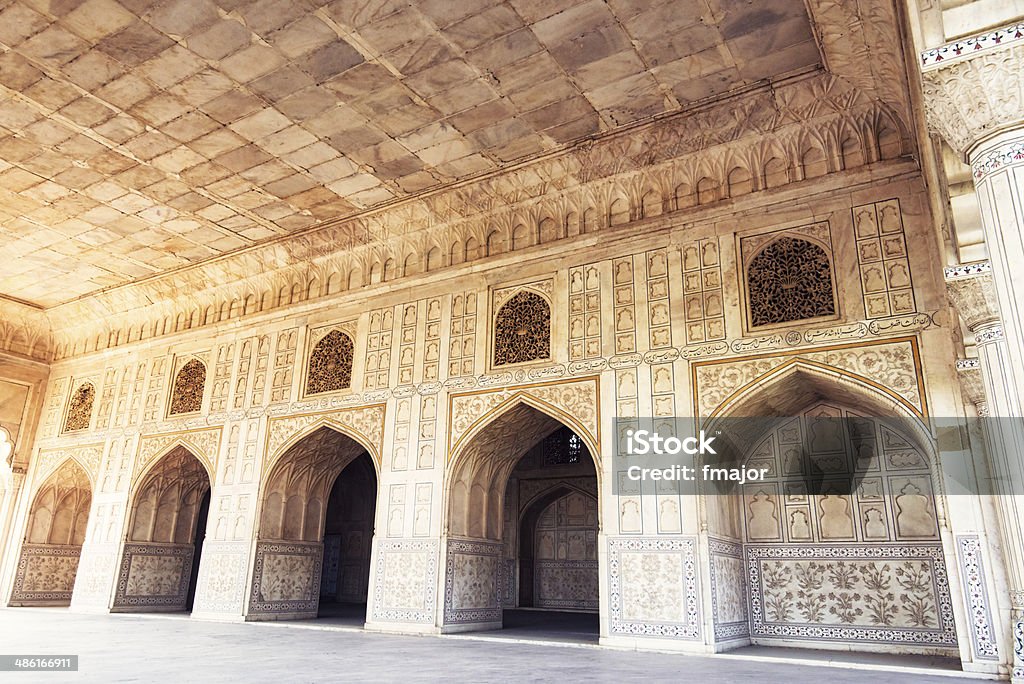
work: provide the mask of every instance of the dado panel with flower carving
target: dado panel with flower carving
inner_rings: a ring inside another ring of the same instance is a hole
[[[957,643],[949,585],[941,547],[938,543],[895,547],[883,545],[833,546],[749,546],[746,551],[747,571],[750,579],[751,635],[762,640],[781,639],[845,642],[892,642],[932,647],[954,648]]]

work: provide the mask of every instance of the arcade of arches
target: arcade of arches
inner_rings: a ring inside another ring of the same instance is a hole
[[[1024,116],[1020,3],[986,1],[518,2],[303,3],[302,15],[269,16],[261,2],[188,13],[173,8],[224,3],[159,2],[143,13],[111,0],[93,17],[27,0],[0,3],[0,149],[0,604],[91,612],[169,612],[209,621],[342,620],[376,631],[425,635],[587,623],[587,639],[613,648],[710,653],[755,646],[933,656],[980,675],[1024,680],[1024,398],[1024,299],[1014,265],[1024,262]],[[622,437],[644,421],[730,435],[727,466],[765,473],[759,480],[715,487],[630,478]]]

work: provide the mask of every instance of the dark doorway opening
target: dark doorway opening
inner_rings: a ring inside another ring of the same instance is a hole
[[[197,525],[193,544],[194,548],[189,585],[186,601],[186,610],[190,612],[193,610],[200,566],[201,555],[206,533],[212,491],[208,488],[202,499],[197,516]]]
[[[377,487],[376,473],[370,455],[364,452],[345,467],[334,482],[329,497],[326,511],[323,541],[324,547],[318,616],[361,624],[365,621]]]

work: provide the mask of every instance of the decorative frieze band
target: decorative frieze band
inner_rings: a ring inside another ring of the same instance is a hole
[[[980,261],[963,264],[955,264],[944,268],[944,275],[946,280],[964,277],[970,277],[991,272],[992,269],[990,261]]]
[[[972,159],[972,174],[976,182],[980,181],[990,174],[994,172],[1009,166],[1024,163],[1024,139],[1012,141],[985,151],[976,159]]]
[[[981,345],[995,342],[1004,339],[1004,332],[1001,325],[993,325],[975,334],[975,340],[976,344]]]
[[[920,53],[922,70],[925,71],[939,67],[950,62],[968,58],[982,51],[1024,40],[1024,23],[1001,28],[952,42]]]

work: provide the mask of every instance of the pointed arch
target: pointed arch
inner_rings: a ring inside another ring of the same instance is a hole
[[[35,490],[30,508],[25,537],[26,543],[81,546],[85,539],[85,523],[88,517],[94,483],[88,469],[75,456],[68,456],[47,474]]]
[[[131,498],[131,493],[137,490],[140,483],[144,481],[165,457],[176,450],[181,449],[192,455],[203,467],[211,483],[215,480],[215,465],[216,453],[210,454],[206,448],[200,444],[199,440],[193,439],[189,433],[181,433],[161,446],[157,451],[145,457],[145,462],[140,464],[132,477],[129,499]],[[148,439],[161,440],[166,436],[160,435],[154,435],[143,438],[143,446]],[[217,448],[218,440],[214,440],[213,450]]]
[[[426,258],[426,269],[428,272],[437,270],[444,267],[442,251],[438,246],[434,246],[428,250]]]
[[[329,429],[352,440],[369,453],[379,476],[380,472],[382,455],[379,446],[372,441],[369,437],[351,426],[329,416],[319,416],[307,425],[296,430],[279,446],[273,449],[266,460],[265,472],[271,472],[286,452],[302,440],[323,428]]]
[[[86,537],[94,487],[87,470],[75,458],[66,458],[41,483],[32,497],[19,558],[14,571],[14,579],[9,606],[65,606],[70,603],[75,582],[81,549]]]
[[[927,405],[921,409],[890,388],[854,372],[809,359],[796,357],[746,383],[729,394],[707,417],[786,415],[800,408],[794,402],[799,401],[803,394],[789,391],[800,385],[822,394],[828,393],[835,400],[864,406],[884,415],[892,412],[917,422],[923,435],[929,432],[923,421],[927,416]]]
[[[568,427],[584,441],[590,454],[594,458],[600,478],[600,454],[598,437],[574,416],[530,392],[529,389],[523,389],[510,396],[471,423],[451,448],[449,458],[449,471],[468,443],[497,420],[517,407],[524,406],[534,410]]]
[[[490,410],[467,431],[452,450],[446,471],[443,507],[443,522],[450,550],[454,547],[464,556],[505,557],[505,525],[510,477],[522,459],[546,438],[559,430],[579,425],[571,417],[524,388]],[[501,609],[512,597],[501,598],[496,596],[493,603],[476,610],[462,622],[473,622],[476,629],[492,629],[501,626]],[[486,565],[474,574],[477,580],[501,586],[501,562]],[[465,570],[457,566],[455,558],[449,554],[446,573],[458,584],[466,579]],[[595,491],[600,492],[601,471],[596,452],[590,451],[593,469],[588,475],[596,480]],[[460,611],[446,608],[445,621],[459,621]],[[595,445],[590,434],[573,431],[590,448]],[[600,535],[600,506],[595,506],[595,535]],[[518,507],[513,515],[518,519]],[[456,594],[452,602],[460,600]]]
[[[214,479],[212,463],[208,458],[197,455],[203,452],[185,439],[180,438],[169,444],[158,453],[134,479],[129,497],[130,515],[126,529],[129,541],[139,542],[192,543],[191,540],[181,541],[178,536],[177,522],[172,523],[172,518],[180,523],[179,515],[185,512],[190,526],[194,528],[199,502],[198,498],[187,496],[189,492],[198,491],[200,495],[210,488]],[[171,517],[161,518],[162,506],[172,506],[166,513]],[[167,522],[171,527],[160,527],[160,522]],[[189,510],[183,510],[180,505],[184,505]],[[152,516],[144,519],[147,513]]]

